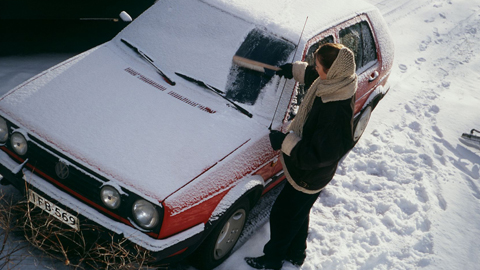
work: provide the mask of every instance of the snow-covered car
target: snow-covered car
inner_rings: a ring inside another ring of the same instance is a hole
[[[21,84],[0,98],[0,172],[4,183],[12,183],[26,195],[32,203],[76,230],[82,230],[81,220],[88,220],[150,251],[162,262],[180,260],[195,252],[201,268],[210,269],[225,260],[237,241],[249,211],[261,197],[284,179],[277,151],[272,150],[268,139],[269,127],[283,131],[295,114],[304,86],[274,75],[273,69],[283,63],[301,60],[313,63],[312,54],[319,45],[326,42],[343,43],[355,52],[359,82],[355,110],[355,140],[360,138],[377,103],[389,89],[387,81],[393,61],[393,46],[385,23],[377,8],[358,0],[290,2],[284,1],[161,0],[154,5],[110,41],[63,62]]]

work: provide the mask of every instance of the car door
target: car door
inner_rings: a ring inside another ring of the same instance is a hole
[[[358,76],[358,87],[356,97],[355,113],[358,113],[361,109],[371,93],[375,88],[378,82],[379,75],[381,71],[381,64],[378,55],[378,50],[370,23],[366,15],[361,15],[344,23],[338,27],[338,41],[353,51],[355,55],[356,65],[356,72]]]
[[[302,61],[308,62],[309,65],[314,65],[314,52],[318,49],[320,45],[331,42],[336,43],[340,43],[351,49],[355,55],[356,67],[356,72],[358,76],[358,87],[356,97],[355,114],[359,113],[364,104],[378,83],[378,79],[381,69],[381,65],[378,52],[379,50],[373,34],[372,28],[367,16],[363,14],[346,21],[323,32],[312,38],[308,41],[304,50],[304,54]],[[296,98],[293,99],[289,119],[293,119],[299,104],[301,104],[305,91],[303,85],[298,85]]]

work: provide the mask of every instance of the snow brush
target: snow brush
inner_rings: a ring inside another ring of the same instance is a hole
[[[275,71],[281,70],[281,68],[264,63],[249,59],[236,55],[234,56],[233,57],[233,62],[239,66],[252,70],[264,73],[267,71],[264,69],[267,69]]]
[[[480,145],[480,136],[474,135],[474,131],[475,132],[480,134],[480,131],[476,130],[477,129],[472,129],[470,132],[470,134],[464,133],[463,133],[461,137],[465,139],[471,140],[471,141],[475,142]]]
[[[470,134],[466,133],[463,133],[460,139],[460,141],[468,146],[474,147],[480,149],[480,136],[474,135],[475,132],[480,134],[480,131],[475,129],[470,130]]]

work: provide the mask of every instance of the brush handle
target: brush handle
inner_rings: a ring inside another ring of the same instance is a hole
[[[233,55],[233,62],[238,65],[248,69],[255,70],[261,72],[265,72],[265,68],[271,70],[276,71],[281,70],[279,67],[260,62],[235,55],[234,57]]]

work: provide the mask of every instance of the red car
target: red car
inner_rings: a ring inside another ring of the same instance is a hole
[[[269,125],[274,129],[284,129],[294,114],[304,86],[274,75],[275,66],[299,60],[312,62],[312,52],[325,41],[343,43],[355,52],[359,83],[355,112],[355,140],[359,139],[375,106],[389,89],[387,81],[393,61],[393,47],[386,24],[375,7],[358,0],[296,4],[289,1],[243,1],[236,3],[218,0],[159,1],[110,41],[59,64],[27,81],[0,98],[0,172],[4,182],[12,183],[27,195],[31,202],[76,230],[82,230],[82,220],[87,219],[153,252],[160,262],[176,261],[196,253],[200,268],[211,269],[227,258],[242,231],[249,211],[261,197],[284,179],[277,151],[273,151],[269,142]]]

